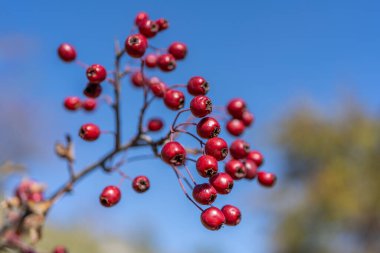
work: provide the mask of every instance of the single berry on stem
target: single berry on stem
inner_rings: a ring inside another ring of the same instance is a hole
[[[218,137],[209,138],[205,145],[205,154],[213,156],[216,160],[220,161],[225,159],[228,154],[228,146],[224,139]]]
[[[161,151],[161,158],[167,163],[171,165],[178,166],[182,165],[185,163],[186,157],[186,152],[184,148],[180,143],[173,141],[169,142],[164,145]]]
[[[128,54],[130,56],[134,58],[139,58],[143,56],[148,46],[148,42],[146,38],[146,37],[141,34],[136,34],[128,36],[125,42],[125,50]]]
[[[133,188],[136,192],[141,193],[146,192],[150,187],[150,183],[149,179],[145,176],[138,176],[133,180],[132,185]]]
[[[163,127],[163,121],[159,118],[153,118],[148,121],[148,130],[153,132],[160,131]]]
[[[171,90],[167,90],[164,96],[164,102],[167,107],[172,110],[178,110],[184,107],[185,97],[182,91],[175,90],[169,89]]]
[[[94,64],[87,68],[86,75],[88,79],[91,83],[100,83],[106,79],[107,75],[106,69],[101,65],[99,64]]]
[[[81,102],[79,97],[73,96],[69,96],[71,97],[67,97],[64,101],[64,106],[67,110],[71,111],[75,111],[81,107]]]
[[[186,44],[185,44],[181,42],[175,42],[171,44],[168,49],[168,53],[169,53],[177,60],[181,60],[185,58],[187,54],[187,48]]]
[[[214,187],[210,184],[209,183],[205,183],[203,184],[199,184],[194,187],[193,192],[193,198],[200,204],[206,205],[210,205],[214,202],[217,197],[217,192]]]
[[[169,23],[165,18],[161,18],[155,21],[156,23],[159,27],[159,31],[161,31],[165,30],[169,28]]]
[[[235,98],[237,99],[233,99],[228,103],[227,108],[228,111],[231,116],[235,118],[240,119],[242,118],[243,114],[246,110],[246,104],[244,100],[239,98]]]
[[[237,159],[241,159],[246,158],[249,152],[250,148],[249,144],[243,140],[240,139],[234,140],[230,146],[230,153],[233,158]]]
[[[222,172],[216,174],[209,179],[209,181],[213,186],[219,194],[228,194],[232,190],[234,183],[234,181],[230,175],[226,173]]]
[[[246,175],[245,178],[251,180],[255,178],[257,174],[258,167],[254,161],[250,160],[247,158],[243,163],[246,171]]]
[[[247,127],[251,126],[254,121],[254,115],[251,113],[247,111],[246,111],[244,112],[243,112],[242,116],[242,120],[243,124]]]
[[[188,81],[187,85],[187,89],[190,94],[194,96],[202,95],[206,95],[209,89],[209,84],[203,77],[199,76],[194,76]]]
[[[245,125],[244,124],[241,120],[237,119],[231,119],[231,120],[227,122],[226,128],[229,133],[234,136],[239,136],[243,133],[245,129]]]
[[[223,213],[226,219],[225,224],[231,226],[235,226],[239,224],[241,220],[241,214],[240,210],[236,207],[231,205],[225,205],[221,210]]]
[[[167,85],[159,80],[153,82],[152,79],[154,78],[151,78],[149,87],[152,92],[156,97],[160,97],[160,98],[164,97],[165,93],[167,89]]]
[[[115,205],[120,201],[121,197],[121,193],[120,189],[116,186],[108,186],[106,187],[105,187],[100,195],[99,199],[101,204],[106,207],[111,207]]]
[[[202,212],[201,217],[201,221],[202,223],[207,229],[212,230],[218,230],[221,228],[225,221],[225,218],[223,212],[219,209],[215,207],[210,207]]]
[[[166,72],[173,71],[176,67],[176,61],[174,57],[170,54],[162,54],[164,55],[160,55],[157,60],[158,67],[163,71]]]
[[[268,187],[272,187],[276,182],[277,178],[275,174],[273,173],[266,172],[262,171],[260,171],[257,173],[258,181],[262,186]]]
[[[247,159],[251,160],[259,167],[263,164],[264,160],[264,158],[261,152],[260,152],[256,150],[252,150],[254,151],[250,151],[247,156]]]
[[[158,25],[155,21],[151,20],[144,20],[146,21],[142,21],[139,26],[139,32],[147,38],[151,38],[155,36],[159,30],[159,26]]]
[[[141,12],[137,14],[135,20],[135,24],[138,26],[140,26],[142,22],[143,22],[149,19],[149,17],[147,13],[145,12]]]
[[[208,139],[210,138],[217,137],[219,134],[221,130],[219,122],[215,119],[211,117],[205,117],[198,122],[197,127],[197,133],[200,137]]]
[[[92,98],[96,98],[100,96],[102,92],[102,88],[100,84],[96,83],[88,83],[86,87],[83,91],[83,94],[87,97]]]
[[[98,126],[92,123],[89,123],[82,125],[79,132],[79,136],[83,139],[87,141],[94,141],[98,139],[100,135],[101,132]]]
[[[201,175],[203,177],[210,177],[214,175],[218,172],[218,161],[212,156],[207,155],[203,155],[199,157],[196,162],[196,168],[200,176]]]
[[[206,96],[201,95],[194,97],[191,101],[190,105],[190,109],[192,113],[195,117],[201,118],[204,117],[212,112],[212,103],[210,99]]]
[[[145,80],[144,81],[145,77],[143,75],[140,71],[138,71],[134,72],[131,76],[131,83],[136,87],[140,87],[144,86]]]
[[[225,164],[225,172],[229,174],[233,179],[237,180],[241,179],[245,177],[247,173],[243,163],[238,160],[232,159]]]
[[[155,54],[148,54],[145,58],[145,65],[149,68],[153,68],[157,66],[157,60],[158,56]]]
[[[75,60],[77,55],[76,52],[75,48],[71,45],[67,43],[62,43],[58,48],[58,54],[61,59],[62,60],[66,62],[71,62]]]
[[[88,111],[92,111],[96,109],[97,105],[97,101],[95,99],[89,98],[87,99],[86,99],[82,102],[82,106],[84,110]]]

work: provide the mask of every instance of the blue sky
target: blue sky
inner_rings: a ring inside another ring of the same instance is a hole
[[[334,111],[339,100],[344,94],[353,94],[373,112],[377,112],[380,105],[380,48],[379,15],[380,5],[378,1],[355,1],[351,0],[289,1],[197,1],[71,1],[4,1],[0,2],[0,73],[3,79],[0,85],[0,97],[4,100],[17,96],[15,103],[27,101],[30,113],[35,116],[38,140],[43,143],[39,156],[22,162],[29,164],[33,176],[54,186],[59,184],[66,175],[64,163],[55,158],[52,152],[52,144],[67,132],[76,133],[78,126],[86,121],[98,123],[105,129],[111,129],[113,124],[110,110],[103,105],[95,115],[65,113],[61,106],[64,96],[80,94],[86,80],[83,70],[74,65],[61,64],[56,55],[56,48],[62,42],[69,42],[75,45],[80,59],[87,63],[101,63],[111,69],[114,37],[124,41],[130,30],[135,14],[143,9],[154,18],[165,17],[170,21],[170,29],[151,41],[155,46],[164,47],[176,40],[186,42],[189,48],[189,56],[172,75],[153,72],[170,84],[185,83],[191,75],[204,75],[211,84],[210,96],[216,104],[224,105],[231,97],[244,97],[257,119],[256,124],[246,135],[254,147],[262,150],[266,156],[266,170],[281,171],[281,163],[277,151],[271,144],[271,134],[275,120],[286,115],[290,106],[305,98],[311,98],[328,111]],[[199,221],[199,213],[184,197],[172,172],[158,160],[127,165],[127,171],[134,175],[142,173],[149,175],[154,183],[148,194],[139,196],[126,187],[123,203],[107,211],[97,205],[97,195],[104,185],[117,182],[117,177],[96,173],[81,183],[74,195],[62,200],[51,214],[51,220],[64,226],[68,221],[80,222],[85,217],[95,218],[94,229],[127,234],[146,226],[151,228],[157,248],[166,252],[193,252],[199,245],[207,247],[215,246],[228,252],[270,252],[272,222],[268,212],[273,205],[266,199],[271,196],[269,191],[261,189],[254,183],[240,183],[229,196],[218,199],[217,204],[231,203],[241,206],[244,216],[242,224],[236,228],[227,228],[215,233],[204,230]],[[125,102],[123,109],[125,133],[133,133],[136,119],[136,106],[141,104],[140,94],[126,83],[124,91]],[[89,144],[77,139],[78,168],[104,153],[112,142],[106,135],[98,142]],[[159,103],[149,112],[149,116],[161,115],[164,107]],[[169,120],[175,113],[169,112],[163,116]],[[277,190],[284,186],[280,180]]]

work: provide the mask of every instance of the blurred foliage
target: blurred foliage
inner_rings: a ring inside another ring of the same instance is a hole
[[[277,138],[286,162],[284,177],[289,188],[285,189],[280,198],[285,206],[280,213],[280,221],[276,235],[276,252],[321,252],[325,253],[334,252],[352,252],[371,253],[380,252],[380,119],[371,115],[358,105],[348,101],[343,106],[343,110],[332,115],[324,114],[311,107],[303,107],[287,115],[283,122],[281,131]]]

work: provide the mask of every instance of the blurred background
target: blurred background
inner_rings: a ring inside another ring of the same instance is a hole
[[[238,227],[227,227],[216,232],[207,231],[200,223],[198,210],[184,197],[172,171],[160,161],[144,161],[126,165],[123,169],[131,176],[142,174],[149,176],[153,187],[144,195],[136,194],[125,182],[121,204],[107,210],[98,204],[98,195],[104,186],[120,182],[117,176],[96,172],[80,182],[73,193],[60,201],[50,213],[44,238],[39,247],[47,252],[56,244],[68,245],[70,252],[161,252],[166,253],[211,252],[327,252],[364,253],[380,252],[380,185],[378,181],[380,158],[380,48],[380,2],[346,0],[290,1],[172,1],[80,1],[68,0],[64,1],[0,1],[0,163],[10,160],[26,167],[8,175],[5,170],[0,173],[1,197],[10,196],[18,182],[27,175],[48,185],[48,192],[54,191],[67,177],[66,164],[54,155],[53,149],[55,141],[62,141],[65,133],[76,134],[80,125],[90,121],[98,124],[104,129],[113,129],[112,111],[103,103],[95,114],[64,112],[62,101],[68,95],[80,95],[86,82],[84,70],[77,66],[60,62],[55,50],[61,42],[69,42],[76,46],[79,58],[86,63],[100,63],[112,69],[114,39],[124,40],[130,32],[136,12],[147,11],[154,20],[164,16],[170,23],[170,28],[151,41],[156,47],[167,47],[172,41],[183,41],[189,46],[189,55],[171,75],[152,71],[169,84],[185,83],[193,75],[203,75],[211,84],[210,96],[216,105],[225,105],[230,98],[243,97],[256,117],[256,124],[244,136],[255,149],[261,150],[265,157],[264,169],[278,174],[277,186],[270,190],[259,187],[257,182],[239,182],[230,195],[217,198],[216,205],[232,204],[241,207],[244,218]],[[125,82],[123,94],[123,126],[125,139],[135,131],[137,108],[141,103],[141,92]],[[97,143],[87,143],[75,136],[77,156],[76,168],[81,168],[106,152],[112,143],[111,136],[104,135]],[[163,105],[158,102],[149,110],[147,118],[159,115],[169,121],[176,113],[165,110]],[[148,150],[139,150],[129,155],[144,154]]]

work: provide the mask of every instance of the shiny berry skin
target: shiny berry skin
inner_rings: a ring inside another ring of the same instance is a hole
[[[210,138],[217,137],[219,134],[221,130],[219,122],[215,119],[211,117],[205,117],[198,122],[197,127],[197,133],[200,137],[208,139]]]
[[[87,68],[86,75],[88,79],[91,83],[100,83],[106,79],[107,75],[106,69],[101,65],[99,64],[94,64]]]
[[[272,187],[276,182],[277,178],[275,174],[273,173],[266,172],[262,171],[259,171],[257,174],[258,182],[263,186],[268,187]]]
[[[140,87],[144,86],[144,77],[140,71],[136,71],[138,72],[134,72],[131,76],[131,83],[136,87]]]
[[[151,38],[155,36],[159,30],[159,26],[158,25],[155,21],[149,20],[144,20],[146,21],[142,21],[139,26],[139,32],[147,38]]]
[[[212,204],[215,200],[217,196],[217,192],[214,187],[210,184],[209,183],[205,183],[203,184],[198,184],[194,187],[192,195],[193,195],[194,200],[195,200],[200,204],[204,205],[208,205]]]
[[[150,183],[149,179],[145,176],[138,176],[135,178],[134,179],[132,183],[132,186],[135,191],[139,193],[143,193],[150,189]]]
[[[138,26],[142,25],[140,24],[147,20],[149,19],[149,17],[147,13],[145,12],[141,12],[137,14],[135,20],[135,24]]]
[[[159,118],[153,118],[149,120],[148,125],[148,130],[154,132],[161,130],[163,126],[164,125],[162,120]]]
[[[244,125],[247,127],[251,126],[254,121],[254,115],[251,113],[247,111],[244,111],[242,115],[242,119],[241,119]]]
[[[187,54],[187,47],[184,43],[180,42],[175,42],[171,44],[168,49],[168,53],[169,53],[177,60],[181,60],[185,58]]]
[[[235,226],[239,224],[241,220],[241,214],[240,210],[236,207],[231,205],[225,205],[221,210],[223,213],[225,217],[225,223],[226,225]]]
[[[121,192],[119,188],[115,186],[108,186],[104,188],[99,198],[101,204],[106,207],[111,207],[115,205],[120,201],[121,197]]]
[[[88,111],[92,111],[96,109],[97,105],[97,101],[95,99],[89,98],[87,99],[86,99],[82,102],[82,106],[84,110]]]
[[[81,107],[81,102],[79,97],[71,96],[69,97],[67,97],[64,101],[64,106],[67,110],[71,111],[75,111]]]
[[[200,118],[204,117],[212,112],[212,104],[211,99],[206,96],[201,95],[193,98],[190,103],[190,109],[193,115],[194,116]]]
[[[209,181],[213,186],[219,194],[229,194],[232,189],[234,184],[234,180],[233,179],[229,174],[222,172],[216,174],[209,179]]]
[[[87,141],[93,141],[97,140],[100,135],[100,130],[98,126],[92,123],[89,123],[82,125],[79,132],[79,136],[83,139]]]
[[[202,77],[198,76],[194,76],[188,81],[187,85],[187,89],[190,94],[194,96],[201,95],[206,95],[209,89],[209,85],[207,81]]]
[[[235,98],[237,99],[233,99],[228,103],[227,108],[228,111],[230,115],[234,117],[234,118],[241,119],[243,114],[246,110],[246,106],[245,101],[239,98]]]
[[[141,34],[136,34],[128,36],[125,42],[125,50],[128,54],[130,56],[134,58],[139,58],[143,56],[148,46],[148,42],[146,38],[146,37]]]
[[[156,54],[148,54],[145,58],[145,66],[147,66],[149,68],[153,68],[157,66],[157,58],[158,58]]]
[[[164,145],[161,151],[161,158],[167,163],[172,165],[179,166],[184,164],[186,159],[186,152],[184,148],[180,143],[174,141],[170,142],[169,142]]]
[[[264,158],[261,152],[260,152],[256,150],[252,150],[254,151],[250,151],[247,156],[247,160],[248,159],[252,161],[256,163],[254,164],[256,164],[258,168],[259,167],[263,164],[264,160]]]
[[[225,159],[225,158],[228,154],[228,146],[224,139],[216,137],[215,137],[208,139],[208,140],[205,145],[205,154],[213,156],[216,160],[220,161]]]
[[[66,62],[71,62],[75,60],[77,55],[75,48],[71,45],[67,43],[62,43],[58,48],[58,54],[61,60],[65,61]]]
[[[230,153],[233,158],[237,159],[241,159],[246,158],[249,152],[250,148],[249,144],[243,140],[240,139],[234,140],[230,146]]]
[[[201,175],[203,177],[210,177],[214,175],[218,172],[218,164],[217,160],[213,157],[208,155],[201,155],[197,160],[196,164],[196,168],[200,176]]]
[[[165,30],[169,28],[169,23],[165,18],[161,18],[155,21],[159,28],[159,31],[161,31]]]
[[[201,217],[201,221],[202,223],[207,229],[212,230],[218,230],[221,228],[225,221],[225,218],[223,212],[219,209],[215,207],[210,207],[202,212]]]
[[[67,247],[61,246],[56,246],[53,251],[53,253],[66,253],[70,252],[65,248]]]
[[[96,98],[100,96],[102,92],[102,88],[100,84],[94,83],[88,83],[86,87],[83,92],[84,95],[90,98]]]
[[[243,133],[245,129],[245,125],[244,124],[241,120],[237,119],[231,119],[231,120],[227,122],[226,128],[229,133],[234,136],[239,136]]]
[[[244,178],[246,175],[246,170],[243,163],[238,160],[232,159],[225,164],[225,172],[229,174],[233,179],[238,180]]]
[[[174,57],[170,54],[162,54],[164,55],[160,55],[157,60],[158,67],[163,71],[166,72],[173,71],[176,67],[176,61]]]
[[[257,173],[258,166],[252,160],[246,159],[243,163],[246,171],[246,174],[245,178],[248,179],[252,180],[253,179],[256,177]]]
[[[178,110],[184,107],[185,99],[183,92],[176,90],[167,90],[164,96],[164,102],[167,107],[172,110]]]
[[[152,79],[151,79],[149,88],[156,97],[164,97],[165,93],[167,89],[167,85],[159,80],[154,82],[152,82]]]

